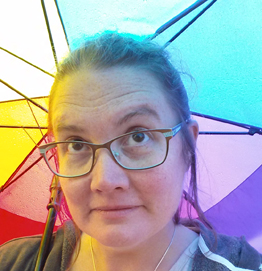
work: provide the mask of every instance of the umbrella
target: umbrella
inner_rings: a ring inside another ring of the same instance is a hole
[[[0,146],[1,150],[0,165],[0,187],[2,192],[0,198],[0,215],[1,232],[0,239],[1,243],[11,238],[42,232],[47,214],[46,206],[49,200],[49,187],[53,176],[40,158],[36,145],[44,142],[47,129],[47,109],[49,91],[53,82],[53,74],[56,69],[55,60],[49,38],[42,6],[40,2],[29,0],[26,1],[9,1],[1,4],[0,13],[1,30],[0,55],[0,81],[0,113]],[[61,58],[68,50],[55,4],[50,2],[46,6],[49,22],[52,27],[52,32],[56,37],[53,41],[55,45],[57,58]],[[32,97],[30,102],[24,97]]]
[[[167,47],[177,68],[184,74],[183,79],[189,92],[191,108],[195,113],[195,118],[199,121],[202,134],[199,139],[198,147],[199,159],[200,199],[201,205],[207,216],[219,232],[237,235],[245,234],[251,244],[261,251],[262,227],[262,203],[260,194],[262,182],[261,149],[262,117],[261,106],[262,102],[261,87],[261,50],[262,45],[260,40],[261,28],[258,18],[261,10],[261,4],[257,1],[250,2],[233,0],[229,1],[165,1],[161,3],[157,1],[99,1],[64,1],[56,1],[62,20],[71,50],[77,47],[85,37],[101,32],[106,29],[139,34],[144,38],[148,35],[152,36],[159,27],[174,17],[178,18],[192,10],[190,14],[180,20],[174,25],[155,37],[156,41]],[[214,4],[181,35],[180,34],[170,45],[169,40],[204,8],[210,4]],[[17,186],[20,192],[19,182],[22,186],[29,182],[26,178],[25,183],[21,181],[15,183],[12,187]],[[191,73],[196,79],[196,84],[187,76],[187,72]],[[40,165],[43,174],[47,174],[44,165]],[[46,188],[51,183],[51,174],[47,183]],[[39,195],[43,187],[34,193]],[[212,131],[212,135],[203,132]],[[1,208],[3,205],[0,198]]]

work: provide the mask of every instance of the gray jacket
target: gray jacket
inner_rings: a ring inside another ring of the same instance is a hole
[[[226,271],[230,270],[235,271],[262,270],[262,256],[242,238],[231,237],[223,235],[217,235],[217,239],[216,241],[213,233],[201,224],[200,225],[201,233],[197,250],[194,256],[192,271],[208,271],[212,270],[219,271]],[[0,271],[33,271],[35,264],[41,239],[41,236],[32,236],[30,237],[25,237],[12,240],[0,246]],[[44,268],[44,271],[65,271],[69,264],[76,242],[76,238],[73,223],[68,221],[63,227],[59,228],[57,232],[53,234],[51,249],[46,261]]]

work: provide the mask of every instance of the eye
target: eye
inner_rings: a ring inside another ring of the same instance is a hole
[[[71,138],[67,140],[70,142],[66,143],[65,153],[66,152],[70,154],[73,154],[82,153],[90,151],[91,148],[86,144],[85,143],[82,139],[78,138]]]
[[[138,146],[144,146],[144,145],[149,143],[151,139],[150,134],[151,133],[147,132],[138,131],[138,132],[128,136],[126,139],[125,145],[130,147],[133,146],[133,147]]]
[[[135,142],[141,143],[147,136],[145,133],[141,132],[135,134],[133,134],[132,137]]]
[[[74,152],[81,151],[85,146],[86,145],[80,142],[70,142],[72,143],[68,143],[68,151],[70,152]]]

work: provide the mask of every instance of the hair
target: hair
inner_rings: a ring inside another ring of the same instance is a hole
[[[106,69],[113,67],[134,67],[143,69],[149,72],[163,84],[163,93],[166,97],[171,107],[177,115],[181,122],[188,122],[190,119],[190,112],[187,93],[181,79],[180,74],[171,63],[170,58],[166,50],[155,43],[148,40],[139,41],[127,35],[112,33],[105,33],[96,37],[89,39],[79,48],[71,52],[67,58],[60,64],[51,90],[49,102],[49,132],[52,133],[52,112],[53,100],[56,93],[59,82],[63,80],[65,76],[70,75],[80,70],[87,70],[91,69],[95,70]],[[195,143],[192,136],[189,132],[188,125],[183,125],[181,130],[182,134],[183,154],[189,170],[190,175],[189,188],[187,192],[183,194],[186,200],[188,217],[185,222],[181,217],[181,213],[183,201],[182,199],[180,206],[174,215],[174,219],[175,223],[181,223],[198,227],[191,215],[192,208],[194,208],[200,221],[213,230],[211,225],[205,217],[199,205],[197,189],[197,173],[196,160]],[[69,212],[65,201],[64,209]]]

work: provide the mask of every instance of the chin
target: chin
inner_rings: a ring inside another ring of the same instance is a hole
[[[142,232],[137,229],[132,229],[129,225],[128,228],[124,226],[120,227],[118,226],[108,227],[108,226],[102,230],[95,229],[97,230],[90,232],[90,236],[91,236],[95,239],[101,244],[108,247],[121,248],[128,248],[133,247],[139,244],[145,235],[140,233]]]

